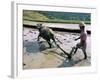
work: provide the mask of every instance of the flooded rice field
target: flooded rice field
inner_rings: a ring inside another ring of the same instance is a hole
[[[68,55],[61,55],[64,53],[52,42],[54,41],[51,41],[53,45],[52,48],[49,48],[49,46],[47,42],[43,39],[41,37],[40,41],[37,41],[37,38],[39,33],[37,29],[32,28],[28,28],[24,27],[23,30],[23,69],[31,69],[48,68],[54,68],[67,67],[86,66],[90,66],[91,64],[91,37],[89,34],[87,37],[87,48],[86,50],[88,57],[86,60],[83,60],[84,56],[83,52],[79,48],[76,54],[72,56],[72,59],[68,61],[66,60],[67,56]],[[78,41],[74,41],[75,38],[79,37],[79,34],[77,33],[59,32],[57,31],[56,30],[55,35],[57,39],[56,40],[57,44],[59,44],[66,52],[70,53],[70,52],[74,46],[78,43],[79,43],[79,39]]]

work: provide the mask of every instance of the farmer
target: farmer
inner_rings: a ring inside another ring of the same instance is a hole
[[[84,59],[87,59],[87,55],[86,50],[87,43],[86,42],[87,36],[85,32],[85,26],[84,22],[80,22],[79,27],[81,32],[79,37],[75,39],[75,41],[79,39],[80,39],[80,43],[77,43],[75,48],[74,55],[76,53],[78,48],[81,48],[84,54]]]

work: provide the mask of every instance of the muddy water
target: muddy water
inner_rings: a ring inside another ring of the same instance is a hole
[[[23,39],[24,37],[23,46],[26,47],[26,51],[30,53],[36,53],[40,51],[44,50],[49,47],[48,43],[43,39],[41,37],[41,41],[39,43],[37,40],[38,34],[39,34],[37,30],[30,28],[24,28],[24,32]],[[78,37],[79,34],[75,34],[74,32],[74,34],[65,32],[55,32],[56,34],[55,35],[58,40],[63,44],[61,45],[65,45],[69,47],[69,44],[71,48],[72,47],[72,43],[76,37]],[[54,43],[52,43],[54,47],[55,46],[56,47]],[[56,40],[59,45],[61,44]],[[73,45],[74,47],[74,42]]]
[[[35,29],[29,28],[25,28],[24,26],[24,32],[23,30],[24,34],[23,36],[24,40],[23,38],[24,42],[23,40],[23,46],[26,47],[26,51],[30,53],[35,53],[46,49],[50,47],[49,46],[47,42],[43,39],[41,38],[39,43],[37,40],[37,39],[39,32]],[[64,45],[69,48],[72,48],[74,46],[76,46],[74,45],[80,41],[78,40],[79,41],[75,41],[73,40],[79,36],[79,34],[78,33],[74,33],[62,32],[55,32],[56,34],[55,33],[56,38],[60,41],[59,43],[56,39],[57,43],[57,44],[62,45],[60,46]],[[89,36],[88,35],[87,42],[89,45],[87,45],[88,49],[89,52],[91,48],[91,37]],[[53,42],[53,46],[56,47],[54,43]]]
[[[91,54],[91,36],[88,35],[87,38],[87,54],[89,58],[85,61],[80,62],[82,61],[79,60],[83,58],[83,54],[81,50],[78,50],[77,53],[70,62],[66,62],[65,58],[62,57],[57,54],[62,53],[62,51],[58,49],[52,41],[51,41],[53,45],[53,48],[50,49],[48,44],[45,40],[41,38],[39,42],[38,43],[37,38],[39,33],[38,30],[32,28],[28,28],[24,27],[23,32],[23,48],[24,50],[23,55],[24,53],[23,58],[24,56],[23,61],[23,62],[25,66],[24,65],[24,69],[28,69],[41,68],[59,67],[63,67],[78,66],[87,66],[91,64],[91,58],[90,60]],[[55,32],[55,34],[56,38],[58,38],[60,42],[59,42],[56,40],[58,45],[59,44],[65,51],[69,53],[71,51],[72,47],[76,45],[79,41],[78,39],[78,41],[74,41],[74,39],[78,37],[79,35],[78,33],[74,33],[62,32]],[[60,43],[61,41],[62,43],[62,44]]]

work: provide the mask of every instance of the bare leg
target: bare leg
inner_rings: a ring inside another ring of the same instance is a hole
[[[81,45],[82,44],[78,43],[75,48],[74,54],[76,54],[77,50],[78,50],[78,47],[79,49]]]
[[[82,49],[82,50],[84,54],[84,59],[87,59],[87,56],[86,49]]]

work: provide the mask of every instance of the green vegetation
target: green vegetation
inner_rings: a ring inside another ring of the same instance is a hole
[[[46,22],[59,23],[79,23],[80,21],[84,21],[85,23],[90,24],[91,22],[91,14],[89,13],[79,13],[65,12],[58,12],[44,11],[37,11],[27,10],[23,10],[23,20],[32,21]]]
[[[28,11],[24,10],[23,13],[23,19],[26,20],[42,20],[40,21],[44,20],[48,20],[49,19],[45,16],[37,12],[33,11]]]

